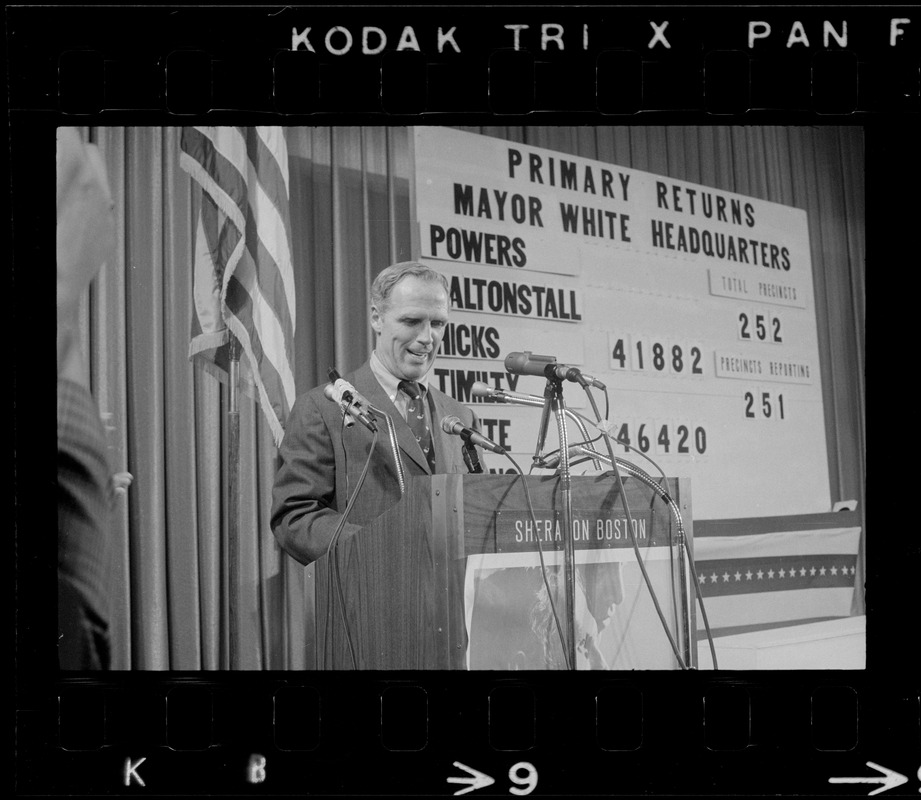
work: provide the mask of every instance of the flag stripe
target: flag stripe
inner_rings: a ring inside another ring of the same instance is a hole
[[[282,199],[285,204],[284,210],[280,205],[279,210],[284,219],[290,219],[287,205],[290,192],[287,143],[281,128],[277,126],[258,126],[254,129],[258,134],[260,139],[270,154],[277,154],[275,159],[279,173],[286,188],[285,195]]]
[[[274,127],[252,128],[202,127],[183,129],[180,163],[203,188],[201,211],[195,238],[194,291],[195,305],[190,352],[218,363],[220,345],[228,341],[231,332],[239,341],[244,354],[240,361],[242,377],[257,388],[257,397],[270,424],[276,443],[280,443],[284,423],[296,396],[292,367],[295,320],[295,295],[289,223],[287,150],[282,129]]]
[[[280,149],[284,147],[284,138],[276,138],[272,140],[277,149],[273,150],[259,132],[263,129],[249,128],[246,133],[247,154],[265,194],[275,208],[278,216],[282,220],[290,218],[288,199],[290,190],[286,163],[282,166]],[[287,151],[285,147],[284,152],[286,157]]]
[[[791,531],[799,531],[859,526],[859,516],[855,511],[834,512],[752,518],[737,518],[713,520],[694,520],[694,539],[731,535],[745,535]]]
[[[293,271],[291,267],[290,247],[286,224],[280,212],[288,213],[287,186],[278,168],[278,163],[262,142],[249,144],[246,133],[232,128],[226,144],[222,141],[223,152],[218,152],[213,137],[196,128],[196,144],[203,154],[199,158],[214,185],[206,188],[221,208],[245,234],[245,242],[258,269],[260,285],[281,318],[287,313],[288,320],[280,319],[282,326],[290,329],[293,338],[294,300]],[[267,179],[260,173],[260,169],[270,170]],[[265,183],[270,186],[271,196],[262,188]],[[228,208],[239,209],[240,214],[234,215]],[[251,176],[249,192],[245,176]],[[251,149],[256,161],[250,158]]]
[[[261,402],[266,403],[275,411],[278,418],[284,420],[290,410],[282,401],[286,394],[284,382],[272,363],[265,355],[265,349],[258,335],[243,337],[247,330],[253,330],[252,312],[253,304],[244,303],[236,314],[228,318],[228,324],[244,345],[251,363],[259,364],[259,381],[254,380],[255,376],[249,376],[259,390]],[[228,295],[246,295],[244,288],[237,283],[235,278],[231,278]]]
[[[779,553],[799,554],[803,555],[830,552],[856,552],[860,528],[828,528],[817,530],[778,531],[763,534],[723,535],[716,537],[697,537],[695,529],[694,548],[695,560],[729,557],[743,556],[773,555]]]
[[[737,632],[768,624],[773,626],[797,624],[810,619],[849,616],[854,590],[860,527],[852,525],[856,518],[839,514],[817,514],[775,518],[710,521],[695,525],[693,544],[698,586],[704,599],[708,620],[712,630]],[[698,614],[698,626],[702,627],[702,617]]]
[[[803,557],[784,556],[768,558],[749,558],[697,561],[695,565],[702,594],[706,597],[714,595],[762,593],[807,588],[819,589],[840,586],[853,586],[856,569],[856,555],[824,553]]]
[[[734,633],[740,633],[768,623],[778,626],[797,624],[809,620],[821,618],[839,618],[849,616],[854,589],[838,587],[819,591],[804,589],[774,594],[767,603],[756,595],[743,599],[727,595],[707,598],[706,607],[711,630],[715,635],[730,630]],[[704,631],[702,617],[697,614],[697,625],[700,632]]]
[[[232,188],[228,195],[241,213],[239,223],[245,232],[246,248],[250,251],[251,260],[248,264],[245,259],[235,265],[235,269],[255,270],[258,276],[254,279],[248,276],[242,280],[250,286],[255,279],[277,315],[287,342],[293,341],[294,294],[293,273],[291,269],[287,229],[277,210],[260,185],[261,177],[249,157],[246,136],[240,129],[220,129],[221,134],[227,130],[227,145],[221,142],[225,158],[217,152],[210,162],[223,186]],[[277,163],[266,149],[257,162],[277,164],[273,174],[278,175]],[[272,179],[273,191],[279,193],[286,190],[284,182],[277,177]],[[265,248],[265,240],[282,242],[284,246],[273,247],[275,254]],[[287,279],[279,268],[276,258],[287,265]],[[210,132],[202,137],[213,146],[215,134]],[[246,191],[246,182],[242,177],[251,173],[250,192]],[[293,393],[289,400],[293,405]]]
[[[248,192],[245,177],[245,157],[240,159],[237,150],[245,147],[242,141],[236,143],[229,139],[222,142],[219,150],[213,139],[199,128],[185,128],[181,145],[190,158],[181,158],[181,164],[198,181],[224,214],[230,218],[240,231],[244,230],[248,204],[247,196]]]
[[[193,295],[196,313],[193,317],[193,346],[197,335],[223,330],[227,339],[220,310],[220,299],[222,291],[224,266],[235,249],[240,237],[234,225],[222,224],[217,207],[209,195],[203,193],[199,220],[196,230]],[[199,347],[208,343],[197,343]]]
[[[258,135],[251,128],[247,134],[247,155],[257,180],[249,201],[256,206],[255,213],[248,218],[248,222],[254,217],[259,220],[258,230],[252,232],[256,235],[251,240],[249,227],[247,231],[247,241],[259,241],[259,251],[252,253],[263,278],[263,270],[278,272],[272,276],[272,281],[280,280],[283,288],[279,290],[279,300],[285,299],[291,320],[295,317],[294,302],[294,281],[287,225],[283,221],[289,219],[288,198],[288,185],[275,154],[271,153]],[[285,305],[279,301],[280,308]]]
[[[251,333],[254,355],[257,363],[268,362],[278,376],[286,398],[290,398],[288,411],[293,402],[295,392],[293,378],[290,369],[284,369],[289,362],[286,354],[289,346],[286,333],[278,323],[278,318],[263,297],[257,284],[251,280],[253,275],[252,271],[238,270],[231,280],[234,286],[228,287],[227,298],[227,305]],[[240,263],[245,263],[248,259],[244,257]]]
[[[216,272],[211,279],[214,290],[221,291],[223,283],[223,270],[232,260],[240,244],[241,233],[239,229],[222,214],[209,194],[203,194],[202,198],[201,219],[206,237],[210,260]]]
[[[268,313],[273,317],[272,326],[281,330],[286,343],[293,342],[294,326],[288,308],[285,291],[273,262],[254,235],[247,230],[248,244],[235,269],[234,276],[247,287],[248,293],[252,294],[252,287],[258,285],[260,295],[269,306]]]
[[[255,223],[248,223],[246,234],[247,247],[246,252],[237,265],[235,272],[244,284],[251,286],[258,283],[261,294],[271,306],[272,315],[276,317],[275,325],[284,332],[285,340],[289,342],[293,341],[294,326],[287,300],[287,290],[282,281],[274,260],[262,245],[262,238],[257,233]]]

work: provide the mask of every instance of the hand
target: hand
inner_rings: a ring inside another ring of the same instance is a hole
[[[131,473],[127,472],[120,472],[114,474],[112,477],[112,481],[115,493],[118,495],[126,495],[128,489],[133,481],[133,477]]]

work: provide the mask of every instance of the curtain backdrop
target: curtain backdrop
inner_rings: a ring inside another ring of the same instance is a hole
[[[118,218],[117,258],[95,280],[82,311],[94,391],[105,424],[113,469],[132,472],[135,481],[116,509],[119,560],[111,578],[117,609],[113,623],[115,669],[183,670],[316,668],[313,634],[313,567],[303,568],[280,551],[267,523],[277,452],[267,425],[251,397],[240,397],[239,569],[229,574],[226,514],[227,386],[188,358],[192,304],[192,233],[200,196],[179,163],[180,128],[89,128],[106,160]],[[856,498],[863,515],[866,467],[864,387],[865,323],[864,139],[861,127],[810,127],[619,126],[615,127],[480,127],[463,129],[642,170],[806,209],[809,216],[832,500]],[[365,307],[370,278],[386,264],[411,258],[410,185],[412,179],[409,132],[402,128],[289,128],[288,135],[293,252],[296,286],[295,380],[298,394],[325,380],[327,368],[354,369],[367,357],[373,340]],[[233,594],[239,616],[239,635],[231,661],[228,599]],[[863,584],[863,540],[857,584]],[[860,595],[853,610],[864,612]]]

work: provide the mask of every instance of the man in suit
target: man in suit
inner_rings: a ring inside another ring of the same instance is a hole
[[[84,143],[76,128],[62,127],[57,132],[57,223],[56,227],[57,367],[58,648],[58,667],[67,670],[108,669],[111,665],[109,623],[112,611],[108,584],[114,541],[109,512],[119,485],[112,480],[101,419],[90,390],[89,373],[80,333],[79,314],[81,301],[94,277],[115,251],[115,224],[111,195],[101,154],[94,145]]]
[[[478,428],[476,416],[467,408],[429,384],[428,378],[448,322],[449,286],[443,275],[417,262],[404,262],[385,268],[371,285],[370,322],[376,336],[375,348],[367,362],[345,378],[370,404],[392,417],[406,476],[467,472],[463,452],[463,440],[442,431],[441,422],[445,416],[456,415],[466,427]],[[324,556],[368,457],[373,439],[372,432],[360,424],[344,427],[341,407],[324,394],[324,387],[317,387],[298,398],[290,414],[280,452],[281,465],[273,487],[272,530],[284,550],[304,565]],[[358,530],[400,500],[401,490],[383,419],[379,421],[380,439],[363,485],[341,533],[341,541],[355,534]]]

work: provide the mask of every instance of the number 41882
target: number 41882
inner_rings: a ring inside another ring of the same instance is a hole
[[[648,341],[638,338],[633,339],[632,347],[622,338],[617,338],[613,343],[611,349],[611,368],[616,369],[632,369],[638,371],[654,370],[658,372],[667,372],[675,374],[703,375],[701,348],[696,345]]]

